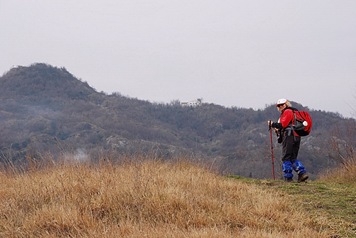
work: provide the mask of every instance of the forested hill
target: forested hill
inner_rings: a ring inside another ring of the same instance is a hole
[[[158,104],[123,96],[118,93],[109,95],[97,91],[71,74],[64,68],[58,68],[45,64],[35,64],[28,67],[16,67],[5,73],[0,79],[0,140],[1,160],[4,167],[8,164],[22,165],[28,157],[39,159],[49,152],[55,157],[70,154],[77,154],[80,159],[97,159],[107,153],[114,155],[152,153],[167,159],[182,156],[193,158],[202,158],[213,163],[221,172],[261,178],[270,177],[271,163],[269,132],[265,122],[269,119],[278,119],[278,113],[273,105],[266,107],[263,111],[243,108],[227,108],[219,105],[203,103],[195,107],[181,105],[179,101],[173,101],[168,104]],[[348,156],[350,146],[355,149],[354,135],[356,131],[355,120],[343,118],[339,115],[331,112],[310,110],[313,120],[314,127],[311,135],[303,139],[300,155],[312,175],[316,176],[320,171],[331,167]],[[280,148],[276,143],[274,150],[277,161],[280,154]],[[299,109],[308,109],[297,103],[292,104]]]

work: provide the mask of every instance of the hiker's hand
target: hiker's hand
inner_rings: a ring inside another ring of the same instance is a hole
[[[272,127],[273,121],[272,120],[268,120],[268,126],[271,127]]]

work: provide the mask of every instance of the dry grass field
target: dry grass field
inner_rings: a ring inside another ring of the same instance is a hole
[[[137,162],[128,162],[114,165],[108,162],[94,165],[89,163],[65,163],[33,170],[25,173],[15,173],[7,171],[0,172],[0,237],[220,237],[264,237],[268,238],[335,237],[327,215],[311,215],[289,194],[282,190],[264,188],[260,185],[221,176],[202,167],[186,162],[165,162],[154,160],[143,160],[138,157]]]

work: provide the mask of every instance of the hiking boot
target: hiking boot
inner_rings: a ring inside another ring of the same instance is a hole
[[[306,181],[309,177],[306,173],[302,174],[299,174],[298,177],[298,183]]]
[[[285,182],[293,182],[293,179],[291,178],[284,178]]]

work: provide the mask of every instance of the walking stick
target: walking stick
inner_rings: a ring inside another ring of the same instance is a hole
[[[272,167],[272,174],[274,181],[275,179],[275,171],[274,166],[275,168],[274,163],[274,154],[273,145],[272,134],[272,130],[271,126],[269,126],[270,136],[271,155]]]

